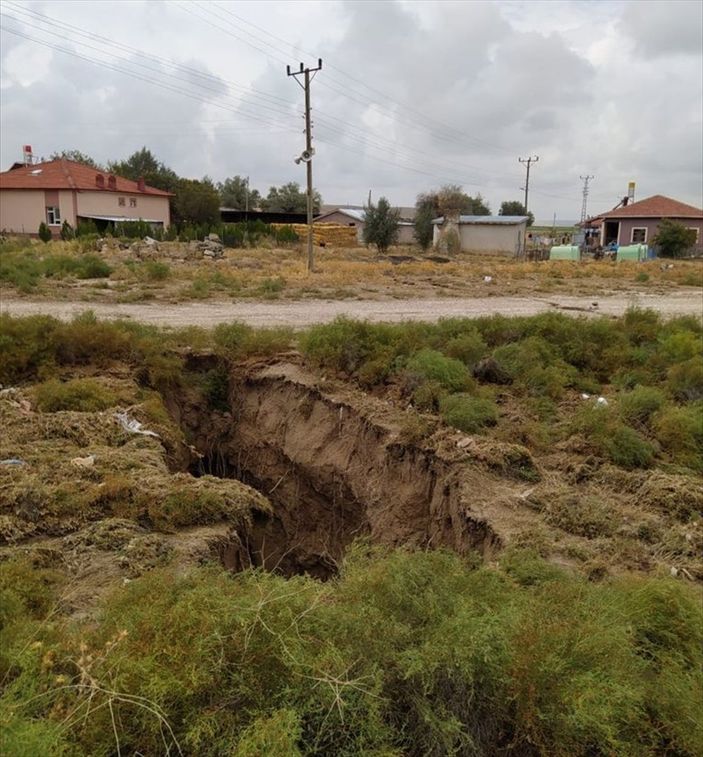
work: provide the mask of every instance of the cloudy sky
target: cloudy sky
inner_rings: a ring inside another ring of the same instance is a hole
[[[312,86],[315,147],[315,183],[325,202],[362,204],[370,191],[399,205],[413,205],[416,194],[448,182],[462,184],[469,194],[482,193],[496,213],[503,199],[521,199],[525,172],[517,157],[540,156],[531,173],[529,205],[539,220],[579,218],[583,175],[593,175],[588,211],[611,209],[626,191],[628,180],[637,181],[637,198],[661,193],[703,207],[703,4],[698,0],[550,0],[540,1],[334,0],[299,2],[214,2],[207,0],[1,0],[0,161],[3,170],[20,157],[22,144],[31,144],[39,156],[63,149],[79,149],[102,161],[126,157],[144,144],[181,175],[216,179],[245,174],[260,191],[288,181],[304,182],[304,169],[292,162],[303,146],[303,92],[285,72],[285,64],[324,62]]]

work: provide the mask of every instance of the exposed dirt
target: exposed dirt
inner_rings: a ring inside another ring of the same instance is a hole
[[[0,312],[20,316],[44,314],[67,320],[90,308],[98,317],[106,319],[127,318],[157,325],[178,327],[194,325],[208,328],[218,323],[236,320],[255,326],[269,326],[284,325],[301,328],[317,323],[328,322],[341,315],[377,322],[394,322],[408,320],[434,321],[442,317],[472,317],[495,314],[528,316],[555,310],[568,314],[621,315],[632,306],[652,309],[666,316],[703,314],[703,296],[700,289],[661,294],[630,293],[595,296],[549,296],[509,297],[504,296],[443,299],[362,300],[346,301],[313,300],[302,302],[205,302],[174,304],[160,303],[113,304],[19,299],[3,295],[0,301]]]

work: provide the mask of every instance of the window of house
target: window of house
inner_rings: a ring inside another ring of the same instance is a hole
[[[631,236],[631,243],[646,243],[647,239],[647,233],[648,229],[645,227],[636,227],[632,229]]]
[[[697,227],[686,227],[690,230],[692,230],[696,232],[695,244],[698,244],[700,237],[700,229]]]
[[[131,197],[130,200],[130,207],[136,207],[137,205],[137,199],[133,197]]]
[[[121,206],[125,206],[126,204],[126,198],[124,197],[119,197],[118,200],[118,205]]]
[[[61,225],[60,211],[58,206],[50,206],[46,208],[47,218],[48,225],[52,226]]]

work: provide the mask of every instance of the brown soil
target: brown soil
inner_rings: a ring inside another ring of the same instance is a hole
[[[700,316],[703,312],[703,299],[700,290],[689,289],[658,294],[639,293],[580,296],[480,296],[464,298],[332,301],[328,300],[314,300],[302,302],[221,302],[213,301],[181,304],[153,303],[114,304],[22,299],[3,295],[0,299],[0,312],[18,316],[44,314],[67,320],[90,308],[98,317],[106,319],[127,318],[150,324],[175,327],[198,326],[207,328],[223,322],[242,321],[254,326],[289,326],[303,328],[316,323],[328,322],[341,315],[377,322],[395,322],[407,320],[435,321],[442,317],[473,317],[496,314],[527,316],[554,310],[572,315],[621,315],[630,307],[650,308],[666,316],[685,315]]]

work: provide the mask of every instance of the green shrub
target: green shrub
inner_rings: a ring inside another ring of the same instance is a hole
[[[61,239],[65,241],[71,240],[75,238],[75,232],[72,226],[68,221],[69,220],[64,220],[61,228],[60,235]]]
[[[37,385],[33,389],[37,407],[43,412],[55,412],[69,410],[85,412],[94,412],[104,410],[116,404],[117,398],[113,392],[97,380],[86,378],[88,379],[75,379],[65,382],[52,379]]]
[[[87,254],[78,259],[78,265],[75,272],[78,279],[82,279],[105,278],[109,277],[112,272],[112,268],[102,259],[95,255]]]
[[[150,260],[143,262],[140,266],[140,270],[146,279],[153,281],[163,281],[170,277],[171,273],[171,269],[169,265],[162,261]]]
[[[439,412],[440,401],[447,393],[445,388],[439,383],[435,381],[424,381],[412,392],[412,400],[413,404],[418,410],[426,412]]]
[[[405,371],[412,376],[417,376],[423,379],[434,381],[449,392],[459,392],[472,388],[474,383],[464,364],[457,359],[445,357],[442,353],[429,349],[422,349],[410,357],[405,364]]]
[[[618,400],[618,410],[621,418],[627,424],[648,424],[652,415],[663,406],[666,400],[664,394],[659,390],[653,387],[639,386],[630,391],[619,395]]]
[[[47,224],[42,221],[39,226],[38,231],[38,235],[39,239],[45,243],[48,243],[52,238],[52,234],[51,230]]]
[[[122,221],[115,224],[114,235],[120,237],[124,237],[130,239],[142,239],[148,236],[155,238],[156,233],[151,224],[141,219],[135,220]]]
[[[669,370],[667,374],[667,386],[669,390],[675,398],[681,401],[692,401],[703,399],[703,358],[699,357],[694,357],[684,362],[675,364]]]
[[[472,370],[476,363],[486,355],[489,349],[479,332],[472,330],[453,338],[448,341],[442,351],[446,356],[460,360],[466,365],[469,370]]]
[[[466,433],[474,433],[487,426],[495,426],[498,421],[498,410],[494,402],[490,400],[479,398],[464,394],[455,394],[441,398],[439,403],[441,416],[446,423]]]
[[[612,433],[603,443],[604,449],[608,456],[615,464],[628,469],[649,467],[654,461],[654,450],[651,444],[644,439],[633,429],[628,426],[616,426]]]
[[[0,281],[6,282],[16,287],[20,292],[28,293],[34,290],[37,286],[42,273],[42,265],[35,253],[28,251],[17,253],[6,251],[0,251]]]
[[[665,450],[671,454],[674,460],[694,469],[703,472],[703,403],[699,402],[689,406],[665,408],[655,415],[653,424],[655,436]]]
[[[97,238],[99,232],[95,222],[91,219],[86,220],[79,220],[76,227],[75,236],[78,237],[92,237]]]
[[[276,228],[274,231],[276,243],[280,245],[293,244],[297,243],[299,239],[298,235],[291,225],[285,225]]]

